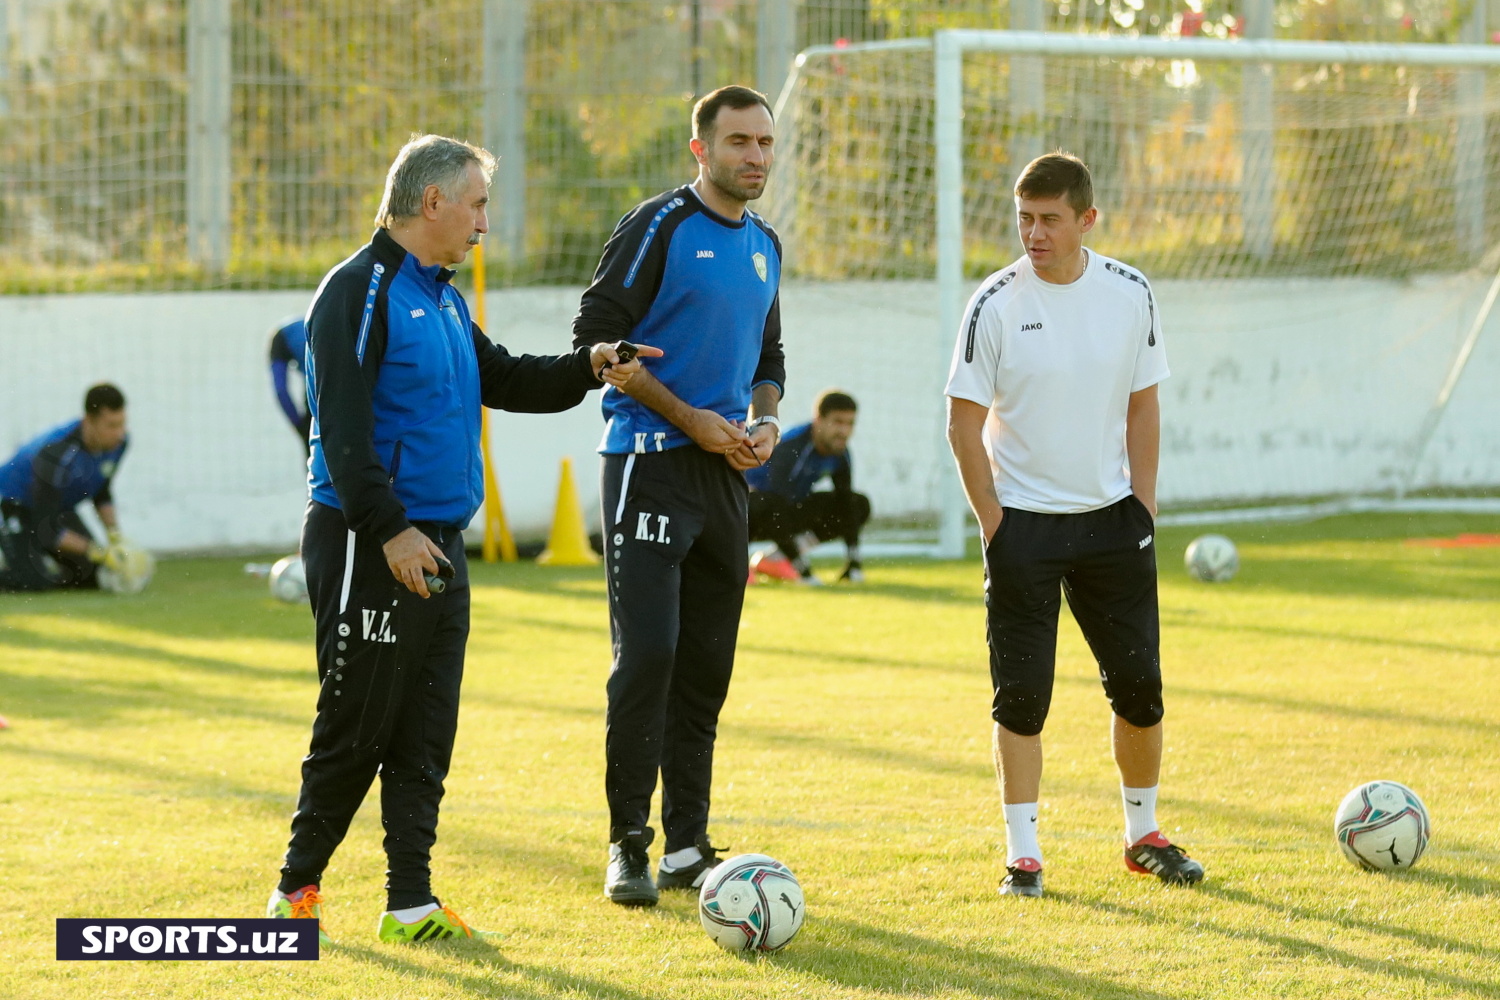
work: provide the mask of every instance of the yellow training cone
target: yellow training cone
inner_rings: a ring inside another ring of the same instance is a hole
[[[590,546],[574,481],[571,458],[563,457],[554,519],[547,547],[537,558],[537,564],[556,566],[594,566],[600,561]]]

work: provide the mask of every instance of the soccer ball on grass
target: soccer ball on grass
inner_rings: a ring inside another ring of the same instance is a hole
[[[144,590],[154,576],[155,558],[146,550],[124,542],[113,545],[110,562],[114,565],[101,565],[95,573],[100,589],[117,594],[136,594]]]
[[[1195,579],[1206,582],[1224,582],[1233,578],[1239,567],[1238,553],[1234,543],[1227,537],[1217,534],[1208,534],[1199,537],[1189,544],[1185,554],[1185,563],[1188,573]]]
[[[1335,833],[1340,847],[1350,862],[1368,870],[1392,870],[1411,868],[1424,853],[1430,837],[1430,819],[1424,804],[1414,791],[1399,782],[1379,780],[1362,784],[1349,792],[1338,807],[1335,818]]]
[[[795,876],[785,865],[765,855],[743,854],[726,859],[710,871],[700,891],[699,914],[702,925],[715,942],[727,950],[773,952],[785,947],[800,930],[805,914],[803,893]]]
[[[298,603],[306,601],[308,597],[304,566],[299,556],[294,555],[282,558],[273,565],[269,577],[270,592],[277,599],[287,603]]]

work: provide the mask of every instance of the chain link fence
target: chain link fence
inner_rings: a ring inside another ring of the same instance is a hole
[[[496,183],[490,259],[492,285],[572,284],[588,280],[605,235],[634,202],[691,177],[687,115],[695,96],[731,81],[777,89],[795,52],[807,46],[925,35],[944,27],[1012,27],[1012,4],[972,0],[407,0],[0,0],[0,292],[13,293],[152,290],[305,288],[367,236],[389,159],[412,132],[435,131],[483,143],[503,157]],[[1230,36],[1241,16],[1220,0],[1037,0],[1026,7],[1048,30]],[[1449,8],[1353,1],[1276,7],[1279,37],[1449,40],[1469,13]]]

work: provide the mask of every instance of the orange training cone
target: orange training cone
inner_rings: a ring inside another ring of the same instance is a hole
[[[538,565],[563,566],[594,566],[600,561],[590,546],[574,482],[571,459],[563,457],[554,519],[547,547],[537,558]]]

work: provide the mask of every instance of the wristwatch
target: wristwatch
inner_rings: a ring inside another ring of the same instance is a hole
[[[756,419],[748,428],[752,432],[761,426],[767,424],[775,428],[776,432],[776,439],[778,443],[782,435],[781,425],[779,420],[776,416],[770,415],[765,415]]]

